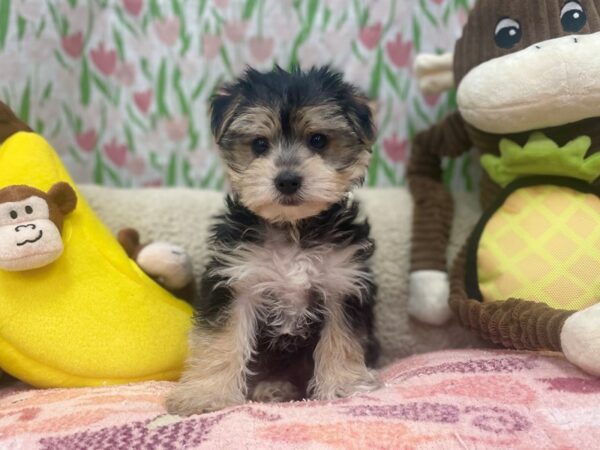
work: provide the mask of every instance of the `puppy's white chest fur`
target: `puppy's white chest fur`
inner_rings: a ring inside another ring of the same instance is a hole
[[[282,230],[274,228],[267,230],[265,241],[261,244],[243,244],[223,259],[225,264],[217,271],[229,280],[229,285],[236,291],[238,298],[243,301],[252,302],[273,331],[282,334],[303,334],[307,324],[315,319],[315,314],[318,310],[311,300],[316,297],[325,302],[351,294],[360,294],[361,286],[365,281],[366,275],[358,263],[354,262],[354,255],[360,248],[355,245],[342,246],[326,243],[304,247],[288,233]]]

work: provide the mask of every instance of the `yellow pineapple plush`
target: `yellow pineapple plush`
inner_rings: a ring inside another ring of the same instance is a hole
[[[174,297],[143,272],[96,216],[78,190],[53,149],[41,136],[30,132],[18,132],[6,140],[0,148],[0,191],[4,200],[0,205],[0,229],[11,233],[0,235],[0,368],[31,385],[42,387],[94,386],[148,380],[173,380],[179,377],[187,350],[187,333],[191,324],[192,310],[188,304]],[[40,231],[54,232],[50,223],[55,223],[63,245],[51,246],[36,253],[28,249],[45,239]],[[9,234],[16,236],[14,243],[8,238]],[[46,256],[48,248],[55,253]],[[33,194],[23,196],[28,189]],[[15,246],[5,251],[8,244]]]
[[[586,136],[578,138],[561,147],[540,133],[534,133],[524,147],[506,139],[500,143],[500,156],[484,155],[481,162],[491,179],[503,188],[502,194],[480,221],[470,239],[467,254],[467,292],[471,298],[489,302],[502,299],[519,298],[542,302],[551,307],[566,310],[581,310],[600,302],[600,202],[599,189],[590,184],[600,176],[600,152],[585,158],[592,142]]]

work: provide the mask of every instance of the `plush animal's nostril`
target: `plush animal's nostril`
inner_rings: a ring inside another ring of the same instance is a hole
[[[35,224],[28,224],[26,225],[20,225],[15,228],[16,233],[17,232],[19,232],[23,229],[28,229],[34,230],[37,228]]]
[[[539,50],[542,48],[541,46],[537,45],[534,47]]]
[[[574,43],[578,43],[578,40],[575,36],[574,41]]]
[[[284,172],[277,176],[275,180],[275,185],[279,192],[285,195],[291,195],[297,192],[300,188],[302,184],[302,177],[296,173],[287,171],[289,172]]]

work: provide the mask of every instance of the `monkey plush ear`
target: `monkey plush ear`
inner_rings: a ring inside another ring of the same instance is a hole
[[[140,240],[140,236],[138,231],[134,229],[130,228],[126,228],[119,231],[117,235],[117,239],[126,252],[128,256],[132,259],[136,259],[142,247]]]
[[[415,62],[415,71],[418,81],[420,90],[427,95],[432,95],[444,92],[454,87],[453,60],[453,53],[446,53],[441,55],[427,54],[422,54],[417,56]]]
[[[77,198],[76,194],[74,190],[68,183],[64,182],[59,182],[54,184],[48,193],[48,196],[64,215],[71,213],[75,208],[77,204]]]

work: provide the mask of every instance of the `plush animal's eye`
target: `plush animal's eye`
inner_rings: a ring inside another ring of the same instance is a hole
[[[258,156],[264,154],[269,148],[269,143],[267,139],[265,138],[260,137],[253,140],[252,145],[252,151]]]
[[[33,213],[33,208],[31,206],[27,205],[25,208],[25,212],[29,215]]]
[[[322,150],[326,146],[328,141],[326,136],[322,134],[312,134],[309,139],[309,143],[310,147],[316,150]]]
[[[520,23],[515,20],[508,18],[503,18],[498,23],[495,30],[495,41],[498,47],[506,49],[511,49],[522,40],[522,29]]]
[[[567,32],[578,32],[586,25],[587,21],[587,17],[585,12],[581,4],[577,1],[568,1],[563,7],[561,11],[561,22],[563,29]]]
[[[13,210],[14,211],[10,211],[10,216],[13,220],[18,218],[18,214],[17,212]]]

